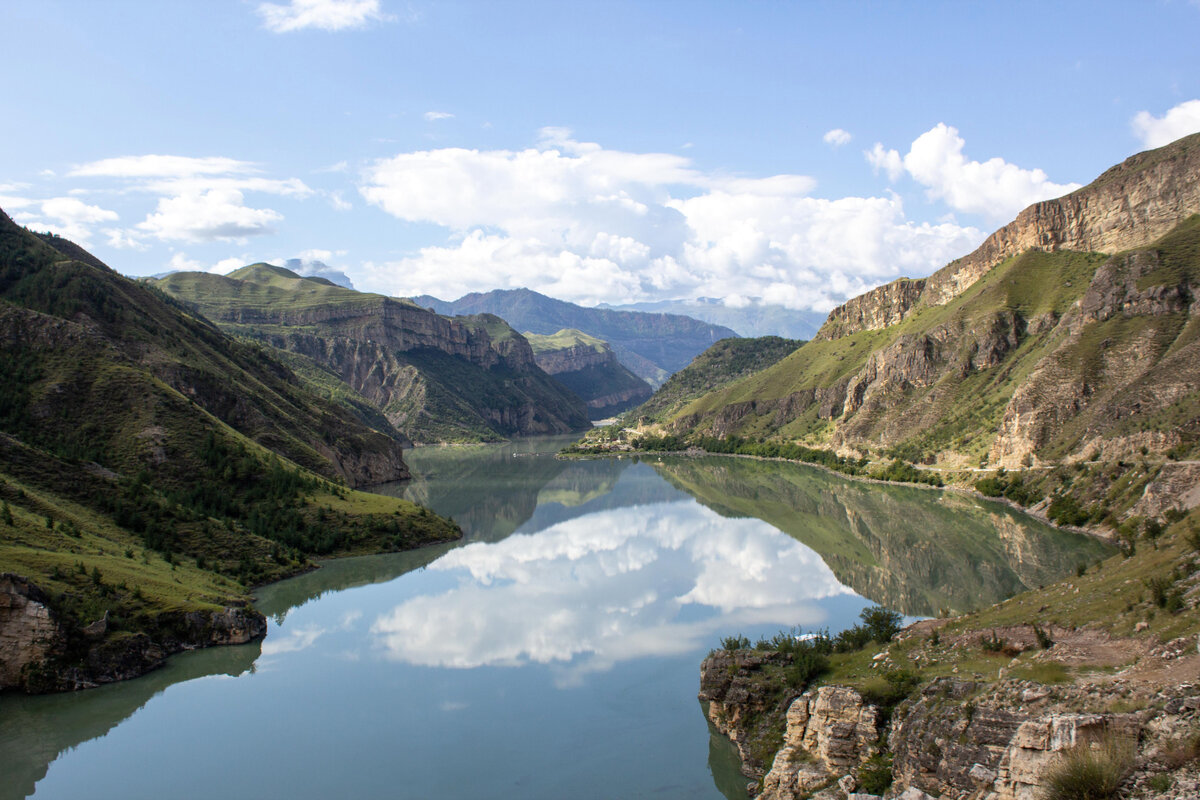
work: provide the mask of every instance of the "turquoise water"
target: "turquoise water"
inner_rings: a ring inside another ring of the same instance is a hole
[[[696,699],[699,662],[723,636],[740,632],[756,638],[793,625],[839,631],[874,601],[915,616],[984,603],[1066,572],[1101,553],[1092,541],[1062,534],[996,506],[944,493],[851,483],[806,467],[731,459],[561,461],[551,456],[564,442],[550,439],[479,448],[430,448],[409,454],[415,480],[379,490],[412,497],[459,521],[465,542],[410,553],[335,561],[319,570],[260,590],[257,604],[269,618],[269,634],[261,643],[183,654],[145,678],[82,693],[47,697],[0,696],[0,798],[399,798],[737,798],[743,785],[730,745],[711,732]]]

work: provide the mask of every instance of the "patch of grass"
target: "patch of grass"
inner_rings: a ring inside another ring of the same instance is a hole
[[[1057,761],[1047,772],[1044,777],[1047,800],[1109,800],[1118,796],[1121,785],[1131,772],[1134,764],[1134,743],[1114,738],[1107,738],[1094,745],[1080,744],[1062,753]]]
[[[1015,668],[1012,673],[1013,677],[1021,678],[1044,684],[1059,684],[1072,682],[1072,674],[1066,666],[1058,662],[1052,661],[1034,661],[1034,662]]]

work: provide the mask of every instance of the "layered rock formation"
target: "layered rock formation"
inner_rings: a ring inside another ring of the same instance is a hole
[[[199,273],[175,273],[156,284],[230,331],[254,337],[278,349],[302,355],[336,375],[352,391],[381,410],[389,423],[415,442],[496,440],[509,436],[563,433],[587,428],[587,412],[580,400],[546,375],[537,365],[530,344],[498,317],[487,314],[449,319],[406,301],[346,289],[319,278],[304,278],[278,267],[258,263],[224,277]]]
[[[902,279],[866,293],[835,309],[817,335],[819,339],[833,339],[863,330],[877,330],[903,320],[919,302],[926,305],[943,305],[962,293],[1002,260],[1030,250],[1053,252],[1063,250],[1112,253],[1142,247],[1162,237],[1189,215],[1200,211],[1200,134],[1194,134],[1166,147],[1140,153],[1111,168],[1087,186],[1061,198],[1036,203],[1023,210],[1015,220],[989,236],[979,248],[923,280]]]
[[[824,789],[817,797],[839,797],[856,785],[855,776],[863,763],[886,748],[891,754],[894,779],[888,797],[933,797],[951,800],[986,797],[990,800],[1036,800],[1044,796],[1048,778],[1070,753],[1083,749],[1128,761],[1127,785],[1144,785],[1151,775],[1178,768],[1180,756],[1169,753],[1186,747],[1188,733],[1200,719],[1200,697],[1191,685],[1170,688],[1157,692],[1160,711],[1114,712],[1103,708],[1118,697],[1131,704],[1155,695],[1155,690],[1133,686],[1086,684],[1059,688],[1016,679],[988,687],[971,681],[943,678],[926,685],[918,696],[899,705],[888,722],[881,709],[865,701],[860,693],[848,687],[823,686],[796,697],[788,707],[782,745],[762,779],[761,800],[800,800]],[[761,699],[748,695],[727,696],[722,704],[709,704],[709,719],[728,730],[735,741],[747,734],[735,725]],[[701,699],[707,698],[702,682]]]
[[[40,692],[85,689],[138,676],[162,665],[168,655],[184,650],[224,644],[243,644],[266,636],[266,619],[262,614],[243,606],[210,611],[167,612],[156,616],[148,631],[110,638],[107,615],[83,627],[73,628],[54,610],[51,598],[37,586],[19,575],[0,573],[0,690],[14,688]]]
[[[535,360],[538,366],[581,398],[587,405],[590,418],[595,420],[614,416],[645,401],[653,393],[650,385],[627,369],[617,360],[608,343],[573,329],[565,329],[549,336],[530,333],[523,334],[533,349]]]

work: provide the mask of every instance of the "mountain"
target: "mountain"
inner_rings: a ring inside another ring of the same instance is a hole
[[[698,399],[673,414],[664,426],[675,433],[768,437],[962,467],[984,464],[1014,468],[1084,461],[1118,462],[1152,456],[1147,471],[1132,487],[1118,472],[1090,468],[1082,475],[1039,473],[1036,499],[1066,488],[1086,507],[1075,519],[1113,520],[1161,509],[1162,497],[1198,478],[1192,465],[1173,463],[1195,453],[1200,435],[1200,327],[1196,294],[1200,269],[1200,135],[1131,157],[1073,194],[1031,206],[971,253],[922,280],[902,279],[862,295],[832,312],[817,337],[774,365]]]
[[[390,424],[417,442],[496,441],[510,436],[562,433],[588,428],[587,410],[582,401],[538,368],[528,342],[500,318],[486,314],[449,319],[404,300],[349,290],[322,278],[306,278],[280,267],[257,263],[222,276],[205,273],[176,273],[153,284],[227,330],[310,360],[309,373],[320,367],[343,384],[341,396],[357,397],[380,409]]]
[[[260,345],[235,341],[160,292],[121,276],[71,242],[51,236],[38,238],[0,212],[0,367],[7,378],[0,385],[0,687],[42,691],[85,687],[142,674],[179,649],[251,640],[265,634],[265,619],[249,605],[248,588],[312,568],[311,556],[401,549],[461,535],[454,525],[410,503],[365,494],[345,488],[408,476],[397,434],[366,425],[342,407],[308,390],[304,382]]]
[[[518,329],[548,336],[566,328],[575,329],[608,342],[620,362],[653,386],[661,385],[669,375],[686,366],[693,357],[718,340],[738,335],[730,329],[674,314],[647,313],[585,307],[554,299],[527,289],[518,289],[469,294],[451,303],[428,295],[412,298],[414,302],[442,314],[453,315],[489,313],[499,316]]]
[[[602,419],[613,416],[635,406],[649,398],[653,392],[649,384],[631,372],[620,363],[606,342],[573,329],[563,329],[552,335],[524,333],[531,346],[538,366],[584,400],[591,419]]]
[[[769,367],[796,350],[804,342],[773,336],[750,339],[733,338],[721,340],[696,357],[688,366],[672,375],[655,394],[631,415],[643,423],[664,422],[693,400]]]
[[[673,300],[616,305],[605,304],[600,307],[616,310],[675,314],[730,328],[739,336],[748,337],[774,336],[805,340],[813,338],[827,315],[818,312],[792,309],[779,305],[765,304],[754,301],[744,306],[728,306],[720,299],[700,297],[694,300]]]

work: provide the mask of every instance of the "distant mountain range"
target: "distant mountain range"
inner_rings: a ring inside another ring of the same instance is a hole
[[[446,315],[496,314],[517,329],[550,336],[564,329],[574,329],[608,342],[620,362],[653,386],[659,386],[671,374],[685,367],[695,356],[720,339],[738,336],[736,332],[726,327],[675,314],[638,312],[586,307],[548,297],[528,289],[516,289],[467,294],[452,303],[427,295],[411,298],[416,304]]]
[[[825,320],[826,314],[814,311],[790,309],[783,306],[753,302],[743,307],[729,306],[719,299],[702,297],[694,300],[670,300],[617,305],[601,304],[601,308],[617,310],[676,314],[727,327],[746,337],[776,336],[791,339],[811,339]]]
[[[176,273],[153,284],[215,322],[228,332],[256,339],[294,356],[289,365],[313,381],[325,380],[333,397],[359,398],[383,413],[389,423],[416,443],[493,441],[516,435],[564,433],[588,428],[587,408],[580,399],[537,367],[529,342],[501,319],[488,313],[449,319],[407,301],[346,289],[320,277],[302,277],[282,267],[256,263],[223,276],[206,273]]]

